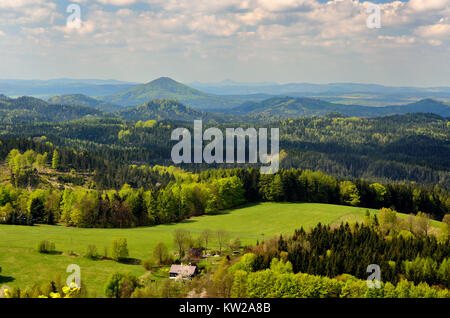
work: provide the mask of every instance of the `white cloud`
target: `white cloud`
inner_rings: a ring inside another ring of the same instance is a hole
[[[108,52],[112,56],[120,56],[127,60],[134,60],[146,63],[146,58],[172,58],[178,61],[198,58],[213,63],[222,59],[246,63],[258,60],[261,68],[267,67],[266,61],[281,63],[293,63],[300,54],[320,64],[319,57],[331,61],[345,57],[364,56],[364,60],[372,60],[381,54],[396,53],[401,57],[414,50],[425,52],[438,46],[446,48],[450,45],[448,39],[450,35],[448,17],[450,13],[450,0],[412,0],[408,2],[396,1],[380,4],[382,29],[369,30],[366,25],[368,0],[331,0],[325,3],[314,0],[96,0],[78,0],[82,8],[82,27],[78,29],[68,28],[66,24],[67,12],[50,0],[0,0],[0,28],[4,31],[2,41],[7,37],[20,51],[20,45],[26,45],[29,51],[39,51],[40,47],[32,47],[33,43],[23,44],[29,38],[57,48],[56,54],[78,56],[77,51],[86,54],[83,61],[99,61],[100,57]],[[145,6],[131,6],[140,3],[150,4],[147,10]]]
[[[0,9],[16,9],[26,7],[32,5],[41,5],[45,3],[47,1],[43,0],[4,0],[0,1]]]
[[[423,12],[423,11],[440,10],[447,8],[450,6],[450,0],[410,0],[409,3],[409,7],[416,11]]]
[[[443,38],[441,39],[447,38],[447,40],[450,36],[450,24],[447,23],[443,21],[441,22],[436,24],[423,26],[419,27],[415,32],[417,34],[423,37],[428,38],[428,37],[433,38]]]

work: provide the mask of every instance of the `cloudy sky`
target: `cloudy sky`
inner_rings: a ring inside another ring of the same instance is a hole
[[[450,86],[450,0],[411,0],[407,1],[373,0],[381,8],[381,29],[367,28],[367,8],[371,2],[351,0],[320,1],[316,0],[82,0],[76,1],[54,0],[0,0],[0,78],[44,79],[65,77],[76,78],[111,78],[130,81],[146,82],[160,76],[168,76],[183,82],[199,81],[208,82],[232,79],[237,81],[298,82],[326,83],[333,82],[355,82],[423,86]],[[74,28],[77,22],[67,25],[67,6],[75,2],[81,7],[81,28]]]

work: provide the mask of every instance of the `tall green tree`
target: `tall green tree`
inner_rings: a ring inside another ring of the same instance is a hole
[[[52,168],[57,170],[58,168],[59,170],[60,164],[60,155],[58,151],[58,150],[55,149],[53,153],[52,160]]]

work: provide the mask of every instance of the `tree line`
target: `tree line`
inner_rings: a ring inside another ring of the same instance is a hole
[[[259,244],[250,250],[256,255],[251,268],[256,271],[268,269],[275,258],[284,258],[290,262],[294,273],[303,273],[331,277],[336,277],[343,274],[349,274],[361,279],[367,278],[367,267],[371,264],[376,264],[380,266],[383,282],[399,283],[403,277],[416,283],[425,282],[430,285],[442,285],[450,288],[449,274],[450,270],[450,238],[448,230],[439,238],[419,232],[412,233],[407,230],[408,226],[404,224],[403,231],[399,229],[386,231],[384,227],[388,219],[383,219],[387,215],[380,215],[380,224],[343,224],[337,228],[333,228],[319,224],[310,231],[298,230],[292,236],[275,238]]]

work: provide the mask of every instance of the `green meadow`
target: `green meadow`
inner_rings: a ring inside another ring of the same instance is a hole
[[[139,265],[123,264],[108,260],[92,260],[82,257],[89,245],[95,245],[102,256],[106,247],[109,251],[112,239],[127,238],[130,258],[143,259],[151,257],[154,246],[162,241],[174,252],[173,232],[178,229],[191,230],[193,238],[206,229],[213,231],[224,230],[230,234],[230,238],[239,237],[243,245],[253,244],[260,240],[282,234],[291,234],[300,227],[309,228],[319,224],[335,224],[348,221],[362,221],[367,209],[336,205],[301,203],[262,203],[224,212],[223,214],[197,217],[187,220],[182,223],[130,229],[92,229],[70,228],[62,226],[36,226],[30,227],[22,226],[0,225],[0,265],[2,269],[0,285],[17,286],[23,288],[31,286],[36,283],[47,283],[59,275],[64,281],[68,275],[65,270],[69,264],[78,264],[81,269],[81,277],[89,292],[99,296],[103,295],[103,286],[109,275],[116,271],[130,272],[138,276],[145,274],[145,270]],[[63,253],[54,255],[38,254],[36,247],[40,240],[48,240],[55,243],[56,250]],[[80,256],[70,256],[68,251],[72,251]],[[213,249],[217,242],[213,240],[210,245]]]

